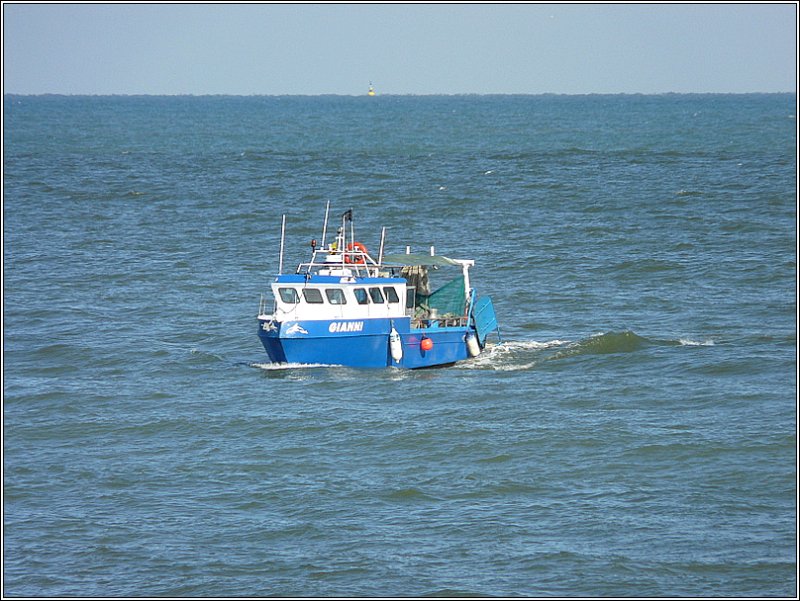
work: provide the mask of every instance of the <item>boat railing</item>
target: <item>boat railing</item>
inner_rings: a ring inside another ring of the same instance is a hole
[[[310,262],[300,263],[297,270],[297,274],[316,273],[326,270],[338,270],[342,272],[346,270],[356,276],[377,277],[381,270],[381,265],[367,253],[359,249],[348,250],[344,252],[330,249],[315,249]],[[322,261],[318,256],[322,254]]]
[[[415,329],[426,329],[452,327],[465,327],[468,325],[469,321],[468,317],[464,316],[443,315],[445,316],[430,317],[416,317],[411,320],[411,327]]]
[[[411,319],[411,328],[422,329],[442,327],[467,327],[471,321],[469,316],[471,304],[466,302],[462,313],[450,312],[440,313],[439,309],[422,304],[415,304],[408,314]]]

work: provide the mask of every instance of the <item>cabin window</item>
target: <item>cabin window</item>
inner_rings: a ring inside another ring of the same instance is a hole
[[[296,304],[299,302],[299,298],[297,292],[294,288],[279,288],[279,295],[281,299],[284,303],[291,304]]]
[[[416,293],[416,289],[413,287],[407,287],[407,291],[406,308],[408,309],[412,309],[415,307],[416,299],[415,300]]]
[[[384,299],[379,287],[370,287],[369,290],[369,294],[371,299],[373,303],[380,304],[384,303]]]
[[[346,299],[343,290],[336,288],[332,288],[330,289],[326,289],[325,293],[330,304],[335,305],[341,305],[346,304]]]
[[[397,293],[394,287],[387,287],[389,286],[383,288],[386,298],[389,303],[399,303],[399,298]]]
[[[366,290],[362,288],[355,288],[353,291],[355,297],[358,304],[364,305],[369,303],[368,296]]]
[[[303,295],[306,302],[310,304],[319,304],[323,303],[322,295],[320,290],[316,288],[303,288]]]

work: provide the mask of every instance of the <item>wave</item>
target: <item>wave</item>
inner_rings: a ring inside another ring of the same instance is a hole
[[[648,339],[638,335],[634,332],[630,331],[624,331],[620,332],[613,332],[601,333],[591,336],[572,345],[567,350],[567,356],[594,354],[606,354],[627,353],[634,352],[648,345]]]
[[[202,350],[195,348],[189,350],[190,360],[197,363],[211,363],[224,362],[223,356],[207,351]]]
[[[518,340],[511,340],[488,346],[481,355],[467,362],[462,366],[472,369],[489,369],[497,371],[522,371],[535,368],[548,361],[571,359],[585,356],[636,353],[648,348],[662,346],[703,347],[714,346],[713,340],[696,340],[688,338],[664,339],[644,337],[630,330],[598,333],[575,341],[557,339],[548,341]]]

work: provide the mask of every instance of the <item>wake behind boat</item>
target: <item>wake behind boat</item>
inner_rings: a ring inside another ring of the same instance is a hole
[[[312,255],[310,262],[300,264],[294,274],[282,274],[285,231],[285,215],[282,222],[279,273],[271,285],[272,301],[262,297],[258,316],[259,336],[271,362],[372,367],[422,368],[452,364],[479,355],[493,332],[499,337],[498,325],[490,296],[478,298],[470,283],[469,270],[474,264],[474,260],[459,260],[433,254],[411,254],[409,246],[404,254],[384,256],[385,228],[381,232],[380,250],[376,259],[355,237],[352,209],[341,215],[341,225],[331,243],[326,245],[329,206],[325,216],[321,244],[311,240]],[[451,278],[437,288],[432,287],[431,276],[451,271]]]

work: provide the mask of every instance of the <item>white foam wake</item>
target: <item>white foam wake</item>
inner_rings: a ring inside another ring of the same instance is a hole
[[[700,341],[690,340],[692,339],[680,338],[679,343],[683,346],[714,346],[714,342],[712,340]]]
[[[321,368],[336,367],[340,367],[329,364],[321,364],[315,363],[311,364],[301,363],[253,363],[249,365],[252,367],[269,371],[292,370]]]
[[[532,340],[520,341],[504,341],[500,343],[487,346],[480,355],[459,365],[467,369],[488,369],[496,371],[519,371],[531,369],[541,361],[541,352],[553,348],[559,348],[571,342],[557,339],[549,341],[536,341]]]

